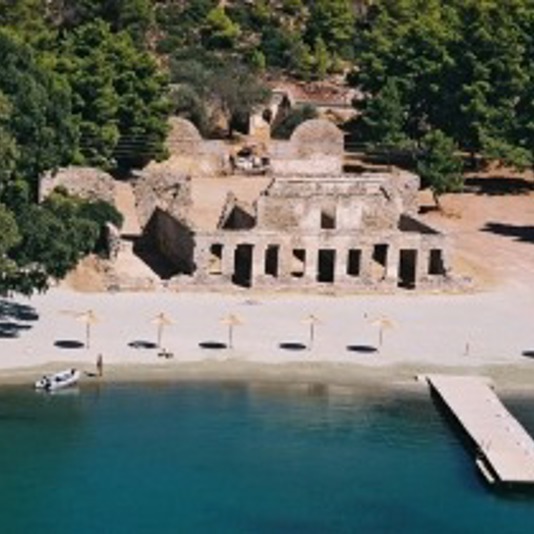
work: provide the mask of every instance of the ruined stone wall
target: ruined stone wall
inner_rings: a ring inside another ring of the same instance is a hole
[[[133,189],[136,201],[136,207],[139,221],[142,228],[145,227],[156,209],[159,209],[178,219],[186,219],[191,203],[191,192],[190,179],[188,176],[165,169],[151,170],[148,169],[137,174],[137,178],[133,183]]]
[[[272,141],[270,147],[270,160],[272,173],[276,176],[299,175],[317,175],[340,174],[343,169],[344,139],[343,132],[329,121],[320,119],[315,119],[304,122],[294,131],[289,141]]]
[[[39,186],[39,201],[42,202],[56,187],[63,187],[71,194],[90,200],[103,200],[114,205],[115,186],[113,177],[101,170],[89,167],[83,167],[69,166],[71,167],[61,168],[55,173],[50,172],[46,174],[41,178]]]
[[[268,190],[261,196],[257,203],[259,228],[268,230],[291,231],[313,231],[318,232],[323,229],[329,229],[334,231],[365,230],[375,231],[396,229],[402,212],[401,207],[386,190],[387,182],[380,178],[358,179],[341,177],[275,180]],[[331,228],[322,221],[325,217],[332,219]]]

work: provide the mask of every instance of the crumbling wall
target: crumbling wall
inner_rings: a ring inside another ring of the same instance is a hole
[[[160,168],[161,169],[148,169],[138,174],[132,185],[136,201],[137,215],[142,228],[146,227],[155,210],[159,209],[179,219],[187,219],[189,209],[191,205],[191,193],[190,178],[183,174]]]
[[[341,174],[343,169],[344,143],[343,132],[329,121],[321,119],[315,119],[303,122],[293,133],[289,141],[271,141],[270,154],[271,169],[274,175],[318,175]]]
[[[401,203],[388,188],[388,179],[373,176],[357,179],[340,176],[329,178],[296,178],[275,180],[259,199],[257,204],[258,218],[258,225],[261,229],[284,231],[297,229],[302,231],[317,232],[321,230],[362,231],[370,230],[375,231],[396,229],[402,212]],[[331,225],[325,225],[323,221],[325,217],[333,219]]]
[[[63,187],[71,194],[90,200],[103,200],[114,205],[115,185],[113,177],[107,173],[98,169],[87,167],[70,166],[65,168],[60,168],[56,173],[48,172],[41,178],[39,186],[39,202],[43,201],[52,191],[58,187]]]

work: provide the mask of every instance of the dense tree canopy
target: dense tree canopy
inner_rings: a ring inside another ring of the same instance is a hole
[[[530,0],[514,0],[504,3],[497,0],[378,0],[360,25],[357,40],[355,82],[368,97],[362,106],[365,135],[371,140],[400,141],[410,139],[417,142],[434,129],[440,130],[455,141],[461,149],[520,166],[529,165],[533,162],[532,111],[532,86],[534,79],[534,66],[531,59],[534,48],[534,2]]]
[[[71,111],[71,95],[70,88],[66,81],[40,63],[35,52],[10,32],[0,29],[0,57],[2,57],[2,69],[0,69],[0,123],[5,136],[12,138],[8,144],[7,155],[2,148],[3,157],[0,166],[7,170],[16,160],[16,168],[11,170],[36,185],[37,178],[43,171],[54,168],[69,161],[74,153],[77,137],[75,121]],[[15,149],[18,154],[14,161]],[[6,162],[5,157],[11,160]]]
[[[64,74],[73,91],[73,111],[79,118],[80,144],[80,154],[85,162],[107,168],[122,167],[134,167],[163,156],[168,106],[166,95],[166,76],[159,71],[153,58],[147,52],[136,49],[130,36],[126,32],[112,33],[108,24],[101,21],[81,26],[72,32],[62,44],[62,54],[58,62],[58,71]]]

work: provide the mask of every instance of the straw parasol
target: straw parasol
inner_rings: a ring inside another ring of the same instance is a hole
[[[303,318],[302,323],[309,325],[309,337],[308,350],[311,350],[313,346],[315,337],[315,326],[321,322],[319,318],[312,314],[311,314]]]
[[[379,331],[379,347],[383,346],[383,341],[384,331],[387,330],[392,329],[396,327],[396,323],[391,319],[384,315],[380,316],[370,320],[371,325],[378,327]]]
[[[233,330],[234,326],[238,326],[243,324],[240,318],[234,314],[230,314],[225,317],[221,319],[220,323],[228,326],[228,347],[233,349]]]
[[[86,327],[86,341],[85,345],[88,350],[90,348],[91,330],[92,325],[96,324],[99,320],[99,319],[93,310],[90,309],[84,312],[76,314],[75,316],[77,320],[84,323]]]
[[[150,323],[157,325],[157,346],[161,348],[162,337],[163,331],[165,326],[168,326],[174,324],[172,320],[163,312],[159,312],[155,317],[151,319]]]

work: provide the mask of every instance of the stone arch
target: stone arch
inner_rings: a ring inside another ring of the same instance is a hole
[[[329,121],[322,119],[311,119],[299,125],[292,134],[290,141],[295,148],[300,152],[309,153],[319,153],[334,155],[342,155],[344,150],[344,134],[339,128]]]
[[[168,120],[170,129],[168,136],[168,140],[172,140],[196,142],[202,141],[202,137],[196,126],[189,120],[179,117],[172,117]]]
[[[175,155],[192,154],[198,153],[201,149],[203,141],[201,134],[194,124],[187,120],[179,117],[173,117],[169,119],[169,132],[167,136],[166,145],[171,156]]]

